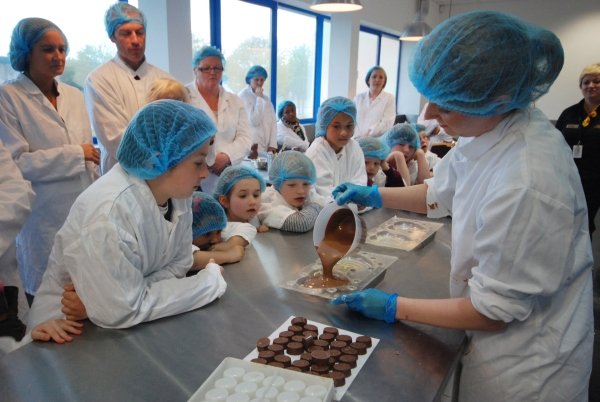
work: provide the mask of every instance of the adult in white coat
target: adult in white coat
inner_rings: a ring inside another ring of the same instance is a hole
[[[100,155],[92,144],[91,128],[85,108],[82,93],[77,89],[54,79],[64,72],[68,43],[61,30],[52,22],[38,18],[25,18],[18,23],[12,33],[9,57],[13,68],[21,73],[17,78],[0,85],[0,120],[10,129],[0,132],[1,138],[11,152],[25,179],[30,181],[36,194],[31,213],[17,238],[17,257],[25,291],[30,299],[35,295],[45,270],[56,232],[62,225],[75,199],[97,177],[96,170]]]
[[[306,130],[297,117],[295,104],[288,100],[284,100],[278,106],[277,111],[277,115],[279,119],[277,123],[277,142],[281,150],[296,150],[301,152],[305,152],[311,144],[306,134]]]
[[[122,2],[111,5],[105,15],[105,27],[110,40],[116,45],[117,55],[91,72],[86,79],[84,89],[86,106],[102,153],[101,171],[103,175],[117,163],[116,153],[124,131],[133,115],[146,103],[146,98],[153,83],[160,78],[173,78],[168,73],[146,62],[145,54],[146,32],[146,20],[142,12],[133,6]]]
[[[313,162],[318,173],[315,186],[316,192],[328,202],[333,200],[331,192],[337,185],[347,182],[363,185],[368,184],[363,151],[357,141],[352,138],[355,129],[356,109],[354,103],[349,99],[342,97],[334,97],[323,102],[319,109],[315,126],[315,139],[305,153]]]
[[[196,79],[187,85],[191,96],[191,104],[203,110],[213,121],[217,127],[217,132],[207,162],[209,166],[209,177],[201,183],[203,192],[213,193],[218,176],[227,166],[239,164],[249,152],[252,142],[246,111],[242,100],[236,95],[226,90],[220,85],[224,69],[224,57],[220,50],[211,46],[205,46],[195,53],[192,63]]]
[[[452,251],[450,281],[450,299],[440,300],[411,299],[373,289],[340,297],[334,303],[346,302],[352,308],[390,323],[401,320],[466,330],[470,341],[462,362],[459,396],[460,401],[587,401],[592,359],[594,333],[592,307],[592,257],[584,195],[572,155],[561,134],[532,103],[549,89],[563,66],[563,52],[558,38],[550,32],[503,13],[481,11],[465,14],[446,20],[419,43],[410,72],[412,83],[430,101],[425,117],[437,119],[450,135],[460,135],[459,143],[438,163],[435,176],[422,185],[394,189],[358,188],[347,184],[336,190],[337,202],[366,201],[367,205],[393,207],[425,213],[431,218],[452,215]]]
[[[244,103],[245,108],[248,115],[249,126],[253,142],[249,156],[252,159],[257,159],[258,153],[277,152],[277,133],[275,113],[273,106],[268,96],[263,93],[263,86],[268,76],[267,72],[262,66],[256,65],[250,68],[247,73],[245,79],[247,87],[241,90],[238,95]]]
[[[216,129],[205,113],[190,105],[174,100],[158,100],[143,107],[134,117],[126,130],[117,154],[119,163],[78,198],[61,230],[57,234],[46,274],[30,311],[28,328],[51,318],[61,318],[63,287],[69,282],[73,283],[76,293],[84,307],[84,314],[96,325],[108,328],[124,328],[163,317],[181,313],[200,307],[221,296],[226,288],[219,265],[211,263],[196,275],[184,277],[192,265],[192,218],[190,197],[202,178],[208,174],[205,159]],[[72,311],[67,311],[67,318],[83,318],[81,315],[74,317]]]
[[[383,91],[387,82],[387,75],[384,69],[379,66],[374,66],[366,74],[365,81],[370,90],[357,94],[354,100],[356,105],[357,112],[356,125],[356,138],[367,136],[371,136],[378,137],[382,135],[393,126],[396,114],[395,96],[387,92]]]

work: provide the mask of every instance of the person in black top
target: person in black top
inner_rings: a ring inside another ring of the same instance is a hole
[[[573,151],[573,157],[579,171],[587,203],[590,237],[595,230],[594,219],[600,206],[600,62],[585,67],[579,76],[579,85],[584,98],[576,104],[569,107],[562,112],[556,123],[556,128],[562,132],[567,142]]]

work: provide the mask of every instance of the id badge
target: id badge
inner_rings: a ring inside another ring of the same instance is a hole
[[[583,146],[581,145],[574,145],[573,148],[573,158],[577,159],[582,158],[583,148]]]

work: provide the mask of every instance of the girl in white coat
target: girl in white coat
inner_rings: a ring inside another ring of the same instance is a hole
[[[346,184],[335,190],[338,203],[350,201],[427,213],[430,218],[452,215],[452,250],[449,299],[432,300],[409,298],[372,289],[342,296],[335,300],[370,317],[393,323],[398,320],[466,330],[470,341],[462,361],[459,395],[460,401],[587,401],[593,351],[592,276],[593,263],[584,194],[570,150],[559,132],[540,111],[530,105],[547,91],[563,66],[563,52],[559,39],[552,33],[503,13],[480,11],[456,16],[439,25],[418,44],[410,71],[410,78],[420,93],[430,101],[425,114],[428,119],[435,118],[450,135],[460,135],[459,141],[436,166],[435,175],[423,184],[405,188],[367,188]]]
[[[277,152],[277,134],[275,112],[269,98],[263,92],[263,86],[268,76],[267,71],[259,65],[255,65],[250,68],[246,75],[245,80],[248,86],[238,93],[244,104],[248,117],[250,130],[253,142],[250,150],[249,159],[255,159],[258,157],[258,153]]]
[[[82,93],[77,89],[54,79],[64,72],[68,43],[62,31],[52,22],[38,18],[25,18],[18,23],[12,33],[9,57],[14,69],[21,72],[16,79],[0,85],[0,119],[9,128],[0,132],[1,137],[22,172],[25,179],[30,181],[36,196],[30,214],[17,238],[17,256],[24,288],[31,302],[41,282],[56,233],[63,223],[75,199],[97,177],[96,170],[100,160],[99,153],[92,144],[91,127],[85,108]]]
[[[316,192],[329,202],[333,200],[331,193],[336,186],[344,182],[349,182],[363,185],[367,185],[367,177],[363,152],[359,145],[352,137],[355,129],[356,109],[354,103],[349,99],[342,97],[334,97],[324,101],[319,110],[315,127],[315,139],[305,154],[314,162],[317,171],[319,172],[316,183]]]
[[[208,173],[205,161],[216,128],[205,113],[190,105],[174,100],[158,100],[143,107],[134,117],[126,130],[117,153],[119,163],[84,192],[75,202],[65,223],[57,234],[47,270],[29,315],[29,327],[48,319],[65,317],[72,319],[88,318],[96,325],[107,328],[126,328],[144,322],[196,309],[220,297],[227,289],[219,266],[213,263],[194,276],[184,277],[192,265],[192,218],[190,198],[200,181]],[[69,282],[73,283],[78,300],[62,306],[63,289]]]
[[[277,124],[277,142],[282,151],[287,150],[296,150],[304,153],[308,148],[310,144],[304,127],[297,118],[296,111],[296,107],[294,103],[288,100],[282,102],[278,105],[277,114],[279,120]]]
[[[211,46],[206,46],[195,53],[192,65],[196,77],[195,81],[185,86],[190,90],[191,104],[203,110],[217,126],[217,132],[207,161],[210,174],[202,183],[202,191],[210,193],[214,191],[215,184],[218,177],[226,167],[239,164],[249,152],[252,142],[246,111],[242,100],[236,95],[227,91],[220,85],[224,69],[224,57],[220,50]]]

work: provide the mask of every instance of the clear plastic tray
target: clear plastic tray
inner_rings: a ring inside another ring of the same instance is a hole
[[[366,239],[367,244],[384,247],[394,248],[406,251],[410,251],[418,247],[435,234],[443,225],[442,223],[402,218],[395,216],[368,231]]]
[[[250,402],[265,401],[279,402],[284,401],[311,401],[328,402],[332,400],[334,393],[334,385],[331,379],[255,363],[234,358],[226,357],[187,402],[224,401],[246,401]]]
[[[350,292],[364,289],[377,278],[385,272],[387,268],[396,261],[398,257],[364,251],[359,248],[339,261],[333,269],[333,275],[347,279],[349,283],[343,286],[328,288],[311,288],[304,286],[305,281],[309,278],[320,276],[323,270],[321,262],[317,260],[313,263],[303,267],[300,273],[288,273],[286,278],[280,283],[281,287],[307,294],[314,295],[328,299],[332,299],[342,294]]]

